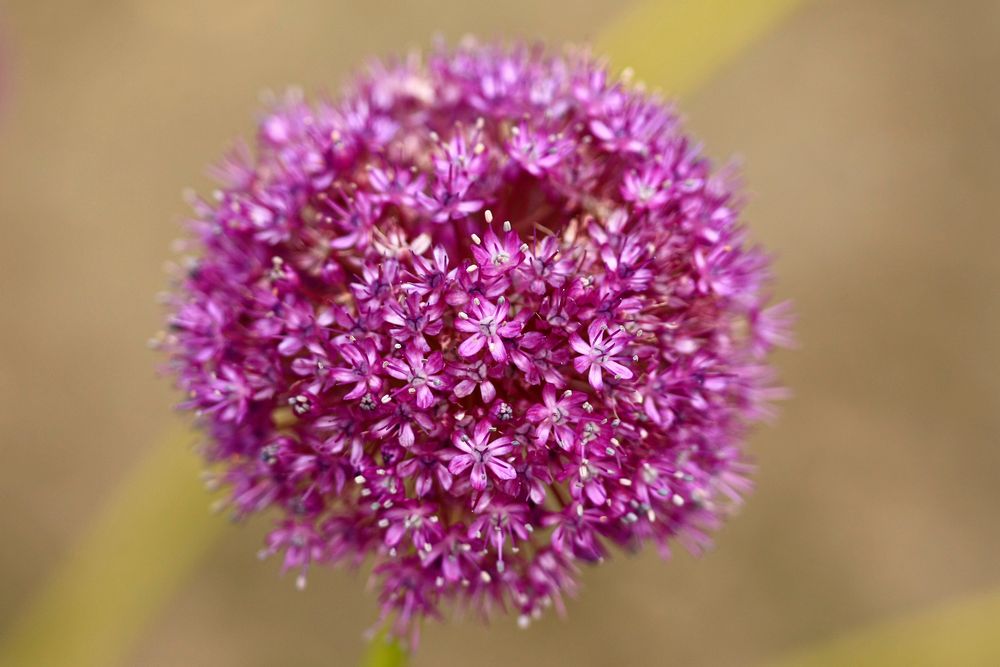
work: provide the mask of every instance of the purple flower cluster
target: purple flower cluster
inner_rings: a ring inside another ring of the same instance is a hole
[[[304,573],[312,563],[361,562],[371,556],[385,622],[395,634],[408,634],[447,603],[515,611],[524,625],[575,588],[578,563],[602,561],[613,544],[630,551],[652,541],[665,555],[673,538],[696,552],[748,486],[743,441],[749,424],[765,416],[776,392],[765,356],[787,340],[788,309],[765,306],[768,258],[747,244],[729,174],[714,171],[662,102],[609,73],[583,51],[555,55],[538,48],[467,45],[371,68],[338,102],[306,103],[294,92],[278,102],[260,122],[256,151],[238,147],[215,171],[224,184],[211,201],[194,200],[192,256],[170,298],[172,313],[162,343],[186,400],[209,435],[205,453],[228,488],[236,515],[278,509],[265,553],[283,553],[284,567]]]

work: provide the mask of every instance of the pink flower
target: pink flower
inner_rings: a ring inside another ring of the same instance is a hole
[[[465,358],[475,355],[486,345],[493,359],[499,362],[507,362],[507,353],[502,338],[510,338],[518,335],[524,326],[520,320],[506,321],[510,311],[509,302],[501,296],[495,306],[489,302],[477,297],[473,298],[469,313],[460,312],[454,325],[457,330],[472,334],[458,347],[458,353]]]
[[[380,528],[385,529],[385,544],[394,549],[407,535],[419,552],[429,548],[441,538],[442,529],[433,504],[424,504],[408,503],[407,505],[393,507],[387,510],[384,517],[380,521]]]
[[[399,444],[404,448],[411,448],[415,442],[417,427],[425,432],[433,431],[433,423],[427,414],[416,409],[407,402],[399,401],[390,401],[387,412],[383,413],[383,418],[372,424],[370,428],[373,436],[383,439],[393,434],[397,435]]]
[[[574,333],[569,340],[569,345],[580,355],[573,360],[574,368],[579,372],[588,372],[588,381],[595,389],[600,390],[604,388],[603,370],[610,372],[616,379],[627,380],[634,377],[633,372],[616,359],[616,355],[625,347],[625,339],[621,330],[609,334],[607,324],[600,320],[596,320],[588,326],[589,344],[578,335]]]
[[[485,236],[482,240],[477,234],[473,238],[474,244],[471,249],[473,256],[484,276],[494,276],[509,273],[518,267],[524,258],[524,251],[528,247],[522,245],[516,233],[512,231],[511,222],[505,222],[503,240],[497,237],[491,225],[487,230]]]
[[[555,388],[551,385],[547,385],[543,391],[543,404],[536,404],[529,409],[526,416],[529,421],[537,424],[534,437],[536,442],[543,445],[548,441],[550,434],[554,434],[557,444],[564,449],[570,449],[575,441],[574,427],[585,413],[580,406],[585,400],[585,396],[567,390],[557,400]]]
[[[490,442],[492,427],[489,421],[484,420],[477,424],[471,438],[464,432],[456,434],[453,439],[454,446],[462,452],[452,457],[448,470],[454,475],[459,475],[471,467],[471,486],[480,492],[486,488],[488,481],[488,471],[494,477],[500,480],[510,480],[516,478],[516,473],[511,464],[499,457],[510,453],[514,448],[513,440],[508,437],[500,437]]]
[[[445,366],[443,357],[440,352],[434,352],[425,360],[423,352],[415,346],[409,346],[405,354],[405,362],[397,358],[388,360],[383,363],[387,373],[393,377],[407,381],[409,391],[415,395],[417,408],[425,409],[431,406],[434,400],[432,389],[442,390],[445,386],[441,372]]]
[[[263,553],[280,555],[302,578],[312,564],[370,564],[384,623],[391,634],[415,636],[421,622],[456,604],[480,611],[515,609],[522,626],[576,590],[581,565],[651,544],[665,554],[676,540],[695,551],[748,490],[747,426],[772,415],[771,403],[781,395],[765,357],[776,346],[790,343],[788,306],[769,306],[768,258],[749,244],[740,216],[740,196],[727,170],[717,172],[663,101],[609,74],[602,64],[577,50],[557,56],[540,47],[463,45],[458,48],[371,66],[340,99],[310,103],[292,91],[263,114],[254,147],[238,147],[214,170],[222,185],[212,198],[193,200],[188,259],[179,262],[165,331],[159,338],[180,391],[205,433],[205,453],[239,517],[269,510],[277,520]]]
[[[439,246],[433,250],[433,259],[427,259],[416,254],[412,259],[414,267],[410,275],[412,280],[405,284],[406,288],[424,299],[430,304],[435,304],[439,299],[443,290],[455,280],[455,269],[449,270],[449,261],[447,253],[443,247]]]
[[[415,477],[415,490],[418,497],[425,497],[432,491],[435,481],[444,492],[450,490],[453,479],[437,449],[424,448],[420,450],[413,450],[413,457],[403,460],[397,467],[397,473],[403,479]]]
[[[344,360],[349,365],[335,368],[332,373],[332,377],[335,382],[342,383],[354,383],[354,388],[343,397],[347,400],[358,398],[367,393],[376,391],[382,386],[382,381],[376,374],[379,357],[373,341],[367,340],[360,343],[349,343],[340,347],[339,351]]]
[[[509,154],[526,171],[535,176],[540,176],[553,169],[568,156],[574,152],[574,146],[572,141],[561,135],[540,131],[523,121],[511,128],[511,138],[508,145]]]
[[[412,340],[416,346],[425,351],[430,349],[425,336],[437,335],[441,330],[443,325],[441,318],[443,307],[438,304],[432,305],[421,301],[421,297],[415,293],[407,296],[403,303],[394,302],[387,305],[383,315],[384,321],[392,325],[389,332],[396,340],[403,341]]]
[[[661,208],[669,202],[671,198],[669,174],[671,173],[661,165],[648,165],[641,171],[633,171],[624,175],[622,186],[622,195],[625,200],[633,204],[636,208],[653,210]]]
[[[521,275],[528,281],[530,290],[537,294],[545,294],[547,286],[562,287],[572,272],[572,260],[560,257],[560,249],[557,240],[553,237],[549,236],[536,243],[533,249],[529,248],[526,252],[527,259],[521,268]]]
[[[455,384],[453,391],[457,397],[462,398],[472,393],[478,385],[483,404],[490,404],[496,396],[496,388],[489,376],[490,370],[486,363],[482,360],[470,364],[460,365],[456,364],[452,366],[451,370],[453,374],[462,379]]]

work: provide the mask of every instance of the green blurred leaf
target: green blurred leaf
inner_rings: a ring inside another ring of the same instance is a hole
[[[770,667],[939,667],[945,666],[968,667],[995,667],[1000,665],[1000,591],[983,594],[940,606],[908,616],[873,624],[829,643],[807,648],[783,659],[769,663]]]

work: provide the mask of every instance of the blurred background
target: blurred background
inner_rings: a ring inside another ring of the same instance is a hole
[[[796,301],[800,347],[777,358],[785,381],[795,391],[775,425],[757,431],[751,446],[759,465],[756,491],[742,513],[718,535],[716,550],[697,562],[681,552],[665,565],[651,551],[590,570],[566,620],[551,616],[525,632],[503,617],[488,628],[471,619],[426,627],[416,667],[463,665],[750,665],[867,624],[1000,586],[1000,307],[997,197],[1000,169],[1000,4],[994,0],[815,0],[774,29],[680,102],[690,128],[718,159],[741,155],[752,200],[746,215],[756,238],[777,254],[777,294]],[[365,57],[427,46],[434,34],[596,41],[637,3],[584,0],[479,2],[367,0],[14,1],[0,4],[0,82],[0,490],[0,633],[80,536],[113,488],[175,422],[169,383],[155,376],[156,357],[145,345],[164,317],[153,296],[166,285],[162,268],[185,213],[181,189],[210,187],[203,170],[239,135],[250,135],[261,91],[299,83],[309,91],[335,90]],[[128,665],[244,667],[354,664],[363,648],[360,636],[377,613],[360,574],[317,570],[304,593],[255,556],[266,525],[256,520],[239,528],[224,527],[218,544],[160,612],[126,661]]]

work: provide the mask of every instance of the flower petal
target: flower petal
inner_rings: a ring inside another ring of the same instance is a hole
[[[627,367],[618,362],[608,359],[603,362],[603,367],[619,379],[632,379],[634,376],[633,372]]]
[[[473,463],[473,456],[466,454],[459,454],[452,458],[448,466],[448,472],[454,475],[459,475]]]
[[[596,390],[600,390],[604,387],[602,369],[601,365],[595,363],[590,366],[588,381]]]
[[[487,464],[497,478],[504,480],[509,480],[514,479],[517,475],[515,470],[511,464],[501,459],[495,458],[490,458]]]
[[[579,335],[573,334],[568,341],[573,350],[582,355],[589,355],[591,352],[591,347],[585,343]]]
[[[499,336],[495,335],[488,338],[488,347],[491,355],[497,362],[506,363],[507,359],[507,353],[504,344]]]
[[[480,334],[476,334],[466,339],[459,347],[458,351],[460,356],[466,357],[470,357],[475,355],[483,348],[486,343],[486,337]]]
[[[478,462],[473,465],[470,479],[472,487],[477,490],[481,491],[486,488],[488,480],[485,463]]]

